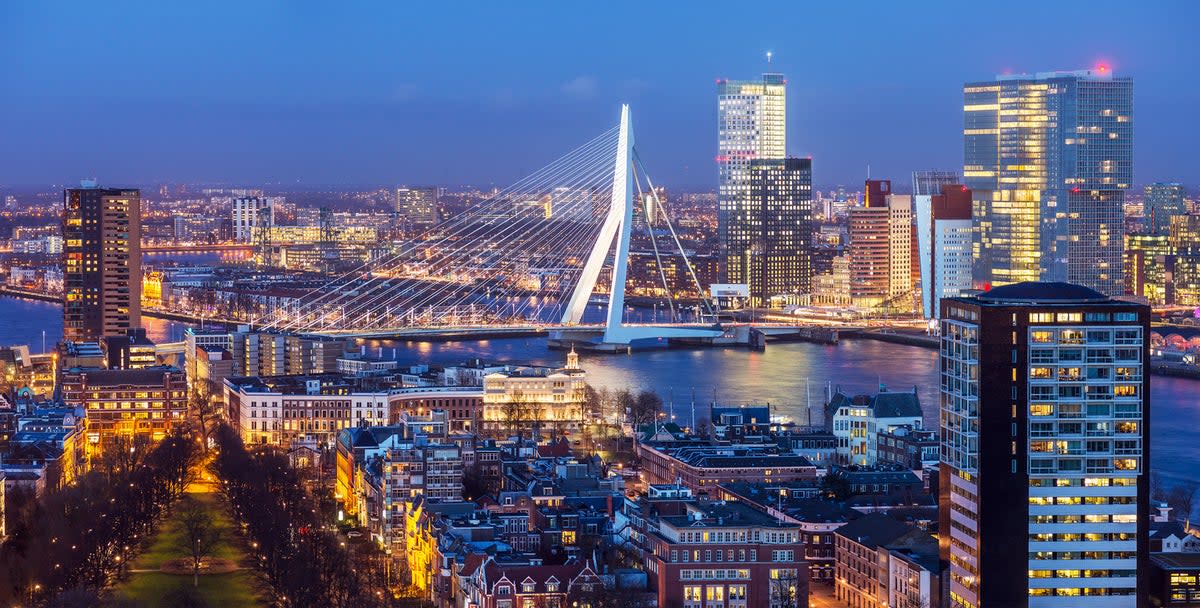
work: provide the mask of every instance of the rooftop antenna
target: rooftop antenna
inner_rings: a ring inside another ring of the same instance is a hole
[[[769,66],[771,64],[773,53],[772,51],[767,51],[766,54],[766,58]]]

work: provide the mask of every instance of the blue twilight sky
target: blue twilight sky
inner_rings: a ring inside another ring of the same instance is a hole
[[[616,122],[619,102],[631,102],[641,154],[656,181],[677,187],[715,187],[715,78],[752,78],[765,69],[764,51],[774,51],[774,68],[789,77],[789,152],[814,157],[814,181],[821,186],[862,183],[869,162],[872,174],[906,183],[913,168],[961,168],[961,85],[1002,72],[1082,68],[1102,62],[1135,79],[1136,180],[1198,181],[1195,145],[1200,138],[1200,2],[1106,1],[912,2],[348,2],[251,0],[188,2],[0,2],[0,185],[68,183],[92,175],[107,184],[177,181],[259,184],[508,184]]]

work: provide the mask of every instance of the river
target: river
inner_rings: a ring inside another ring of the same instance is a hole
[[[700,413],[712,402],[772,404],[775,413],[802,424],[809,420],[807,404],[813,404],[812,422],[820,422],[819,408],[827,388],[841,387],[847,393],[870,393],[881,384],[894,391],[917,389],[928,428],[937,428],[937,354],[931,349],[866,340],[845,340],[835,346],[800,343],[772,343],[763,351],[724,349],[659,350],[623,355],[582,354],[581,363],[594,386],[657,391],[682,423],[690,421],[693,398]],[[1151,375],[1151,464],[1167,483],[1200,479],[1200,442],[1191,423],[1200,412],[1200,381]],[[566,354],[548,349],[545,338],[508,338],[488,340],[439,342],[377,341],[364,344],[371,353],[395,358],[403,364],[452,364],[474,358],[505,362],[561,364]],[[43,329],[50,348],[62,333],[61,307],[57,304],[0,297],[0,345],[27,344],[35,351],[40,351]],[[142,320],[149,337],[157,342],[180,340],[186,324],[147,317]]]

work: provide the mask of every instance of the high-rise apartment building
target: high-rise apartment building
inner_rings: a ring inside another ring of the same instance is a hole
[[[912,196],[892,194],[890,180],[866,180],[863,205],[849,209],[848,252],[850,268],[850,294],[855,306],[884,308],[901,311],[911,311],[914,303],[913,260],[913,245]]]
[[[1070,284],[1025,282],[999,287],[979,296],[946,299],[941,302],[941,450],[939,507],[941,555],[949,564],[949,599],[955,608],[1145,607],[1149,520],[1148,377],[1150,307],[1110,298],[1090,288]]]
[[[747,259],[755,241],[761,231],[757,226],[745,223],[747,218],[759,216],[747,209],[756,205],[751,193],[753,172],[750,164],[756,160],[780,160],[786,157],[786,80],[779,73],[765,73],[758,80],[746,81],[718,80],[717,85],[718,119],[718,217],[722,262],[722,280],[727,283],[750,284],[750,274]]]
[[[1154,235],[1165,235],[1169,234],[1172,216],[1187,214],[1187,206],[1184,199],[1185,193],[1184,187],[1178,183],[1154,183],[1144,187],[1144,212],[1147,232]]]
[[[232,216],[233,236],[236,241],[245,243],[254,242],[261,230],[269,230],[275,223],[274,213],[277,197],[269,197],[251,196],[234,198],[232,202]]]
[[[751,305],[767,305],[772,299],[811,293],[812,284],[812,251],[814,234],[811,193],[811,159],[788,158],[775,160],[755,160],[750,163],[750,186],[742,203],[730,210],[729,221],[737,227],[744,246],[739,252],[726,251],[727,269],[738,274],[738,283],[749,284],[750,301]]]
[[[961,184],[940,184],[938,194],[917,194],[913,196],[916,226],[922,314],[928,319],[938,316],[938,304],[942,298],[957,296],[972,288],[972,242],[973,232],[971,191]]]
[[[439,222],[438,201],[438,189],[434,187],[398,187],[396,191],[395,210],[406,227],[411,230],[425,228],[435,225]]]
[[[964,87],[964,179],[974,193],[978,228],[976,282],[1000,285],[1024,281],[1064,281],[1087,286],[1109,295],[1121,295],[1123,288],[1122,252],[1124,229],[1124,192],[1131,184],[1133,159],[1133,84],[1131,78],[1115,77],[1109,68],[1102,66],[1096,69],[999,76],[993,81],[967,83]]]
[[[140,327],[141,295],[141,236],[140,191],[135,189],[103,189],[87,183],[90,187],[64,190],[63,250],[64,270],[64,339],[71,341],[98,341],[106,336],[126,335],[129,330]]]

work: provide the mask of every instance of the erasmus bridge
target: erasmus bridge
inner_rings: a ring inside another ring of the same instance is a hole
[[[636,147],[628,104],[622,106],[619,124],[510,186],[415,237],[394,243],[388,252],[326,282],[288,306],[274,311],[263,329],[297,334],[375,338],[418,336],[424,332],[467,336],[526,330],[544,331],[560,338],[623,346],[640,339],[719,338],[729,330],[717,323],[669,215],[666,202],[659,199]],[[635,222],[646,234],[664,290],[669,323],[636,324],[625,321],[625,291]],[[662,259],[674,256],[672,270],[688,276],[668,282]],[[675,304],[681,297],[700,304],[685,311]]]

